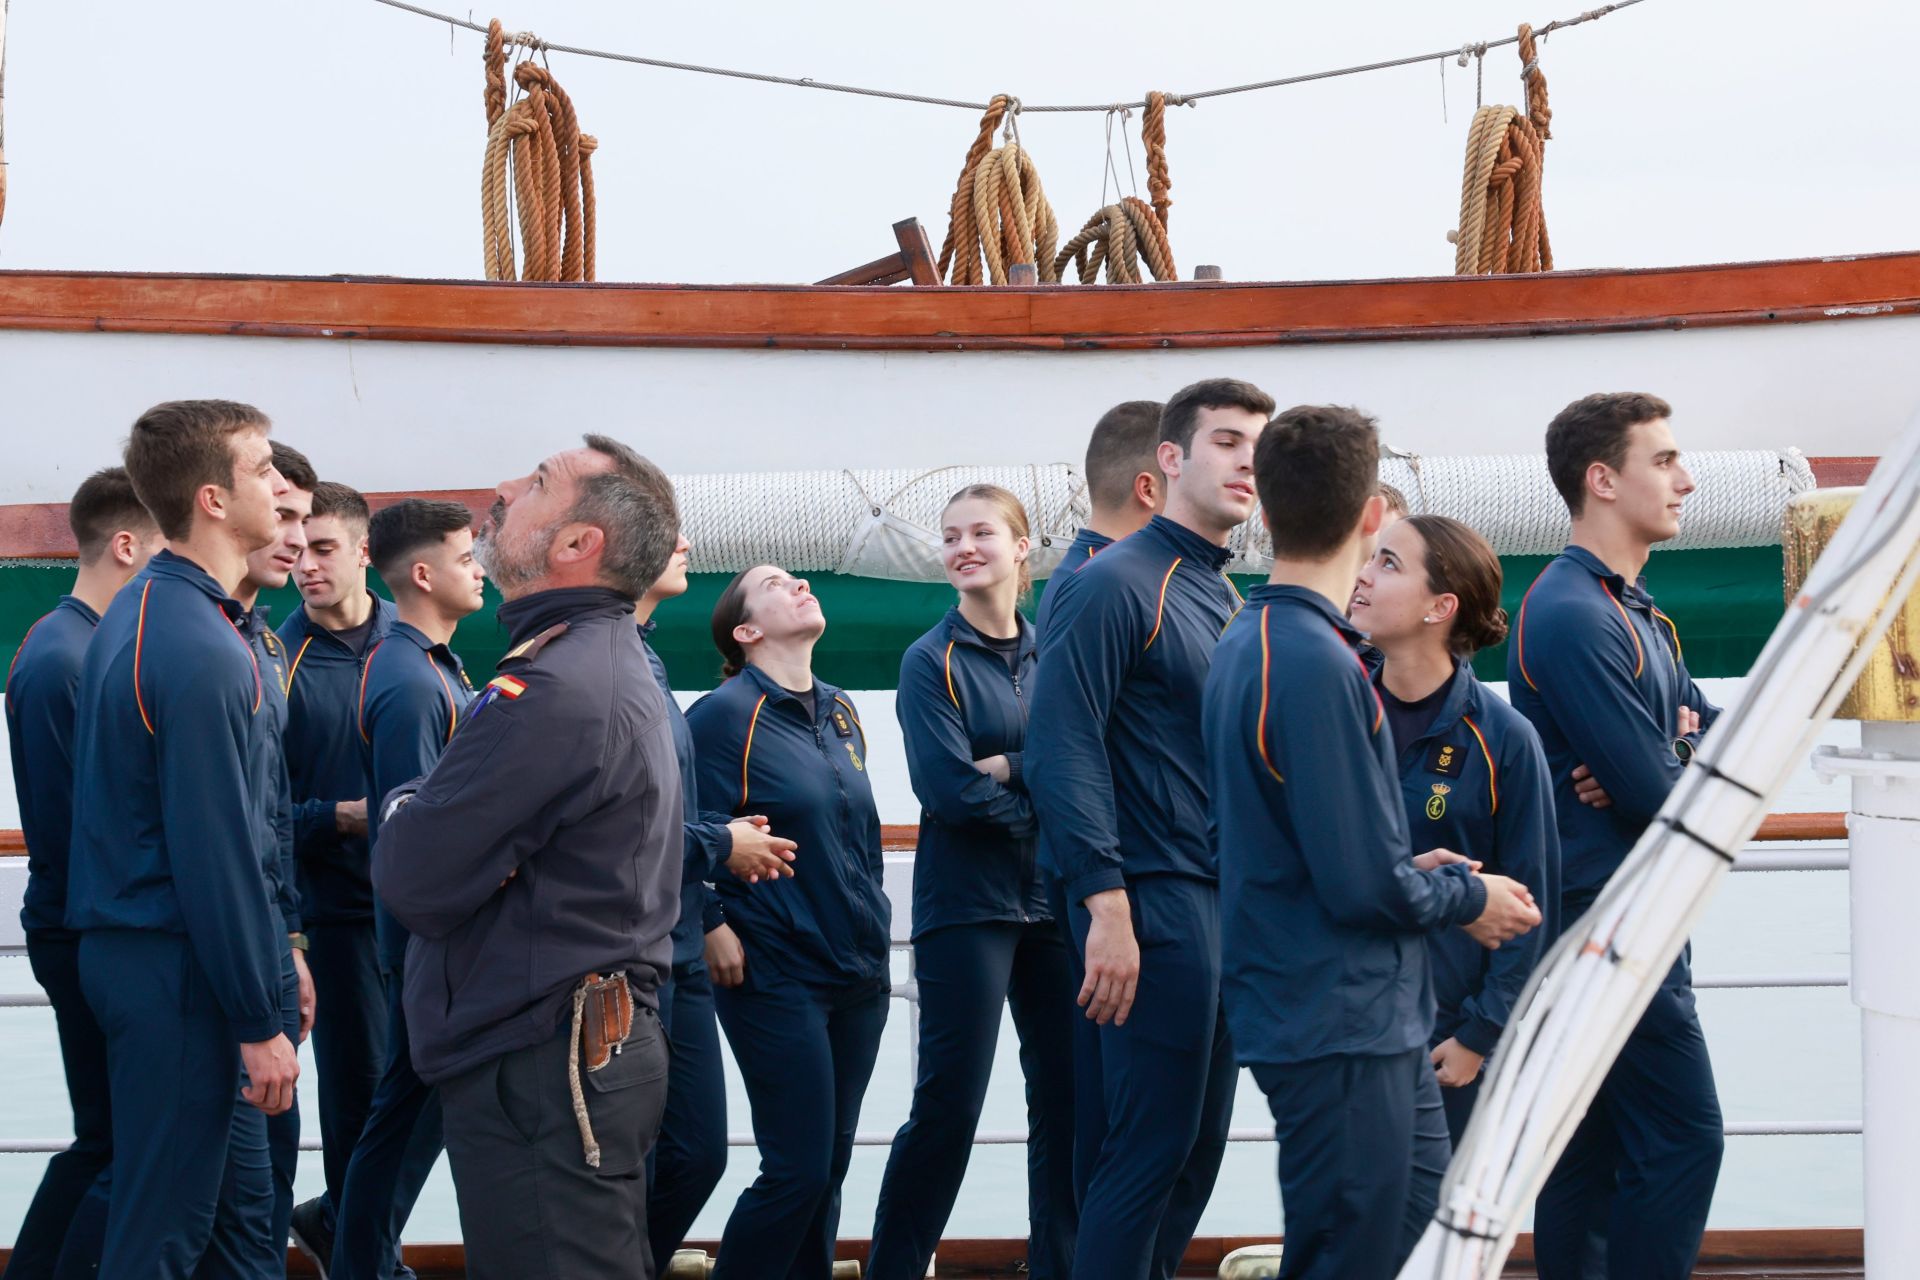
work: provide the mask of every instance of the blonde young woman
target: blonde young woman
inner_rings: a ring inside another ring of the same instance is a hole
[[[913,938],[920,1003],[919,1073],[910,1117],[894,1140],[879,1198],[869,1269],[875,1280],[924,1276],[964,1177],[990,1073],[1004,1005],[1011,1005],[1029,1101],[1029,1273],[1040,1280],[1064,1280],[1070,1273],[1077,1218],[1073,1199],[1072,986],[1066,943],[1052,917],[1036,862],[1036,820],[1022,780],[1028,694],[1036,658],[1035,631],[1017,607],[1028,588],[1029,524],[1018,498],[998,486],[974,485],[956,492],[942,515],[943,561],[959,602],[903,656],[896,703],[914,790],[923,807],[914,875]]]

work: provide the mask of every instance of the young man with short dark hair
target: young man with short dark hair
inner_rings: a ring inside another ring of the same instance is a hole
[[[1254,472],[1276,559],[1268,583],[1254,589],[1218,646],[1204,695],[1206,754],[1224,913],[1222,986],[1237,1053],[1266,1094],[1275,1120],[1286,1236],[1281,1276],[1317,1280],[1389,1280],[1430,1218],[1450,1149],[1437,1083],[1426,1053],[1435,1010],[1425,934],[1460,924],[1488,948],[1535,927],[1541,919],[1524,886],[1504,877],[1476,875],[1458,853],[1411,854],[1395,750],[1379,697],[1358,656],[1360,636],[1344,616],[1355,578],[1372,553],[1385,505],[1377,490],[1378,441],[1373,422],[1350,408],[1302,405],[1276,416],[1259,442]]]
[[[284,1265],[284,1244],[256,1229],[253,1206],[272,1202],[272,1179],[263,1162],[234,1158],[265,1146],[266,1117],[291,1107],[299,1062],[283,1026],[282,980],[290,941],[272,895],[277,872],[263,674],[241,629],[245,613],[232,595],[246,575],[247,555],[272,541],[285,481],[273,467],[267,420],[256,408],[227,401],[183,401],[156,405],[135,422],[124,460],[135,489],[169,542],[115,597],[87,650],[75,723],[75,812],[66,923],[81,932],[80,973],[86,997],[106,1035],[114,1128],[113,1187],[100,1275],[254,1278]]]
[[[408,498],[372,515],[367,543],[373,566],[393,596],[397,616],[387,637],[368,651],[358,700],[358,728],[373,839],[380,833],[380,806],[388,792],[427,773],[450,741],[472,691],[461,662],[449,647],[459,621],[481,608],[484,576],[473,555],[472,513],[459,503]],[[395,1265],[397,1243],[442,1140],[439,1098],[415,1071],[403,1002],[408,933],[382,904],[375,905],[381,971],[387,975],[387,1062],[343,1182],[329,1274],[335,1280],[384,1280]]]
[[[1641,576],[1653,547],[1679,533],[1682,505],[1695,484],[1681,460],[1664,399],[1641,393],[1602,393],[1581,398],[1557,415],[1545,434],[1548,469],[1574,520],[1570,546],[1543,570],[1522,601],[1508,651],[1509,697],[1540,733],[1553,781],[1563,865],[1561,919],[1573,923],[1588,909],[1659,809],[1718,712],[1687,673],[1675,624],[1655,606]],[[1627,1041],[1535,1206],[1536,1254],[1542,1280],[1676,1280],[1690,1275],[1704,1231],[1724,1147],[1722,1112],[1691,984],[1690,950],[1683,950]]]
[[[1216,378],[1184,388],[1164,406],[1156,461],[1168,485],[1166,510],[1058,584],[1055,609],[1041,639],[1025,765],[1028,789],[1040,818],[1042,863],[1063,888],[1081,1005],[1099,1029],[1097,1059],[1075,1044],[1075,1106],[1104,1113],[1106,1127],[1084,1182],[1073,1275],[1104,1280],[1173,1276],[1211,1191],[1227,1136],[1236,1071],[1219,1000],[1218,874],[1212,847],[1198,706],[1213,648],[1240,599],[1224,576],[1227,539],[1254,510],[1253,454],[1274,402],[1251,383]]]
[[[276,851],[272,865],[274,898],[292,945],[281,974],[284,1030],[297,1048],[314,1025],[315,991],[306,961],[307,935],[303,932],[295,870],[294,810],[285,747],[289,661],[287,652],[271,625],[269,608],[258,603],[259,592],[285,587],[306,541],[304,527],[317,477],[305,455],[278,440],[271,442],[272,462],[289,487],[276,501],[277,534],[272,542],[248,555],[246,573],[233,596],[246,612],[241,626],[261,671],[264,694],[260,715],[268,717],[271,732],[260,740],[269,755],[264,767],[276,790],[272,814]],[[275,1242],[288,1239],[301,1126],[297,1096],[292,1106],[267,1121],[267,1151],[274,1182],[268,1231]]]
[[[14,780],[28,856],[28,878],[21,915],[31,970],[52,1004],[73,1118],[74,1143],[50,1159],[17,1234],[7,1273],[22,1280],[52,1277],[65,1245],[68,1261],[99,1262],[112,1144],[105,1038],[80,988],[77,936],[65,926],[68,856],[72,828],[74,719],[85,650],[112,598],[162,544],[158,528],[139,500],[123,467],[98,471],[82,482],[68,506],[68,519],[78,548],[79,568],[71,591],[23,636],[7,674],[5,707]]]
[[[343,483],[318,481],[294,577],[303,601],[277,631],[289,656],[287,746],[302,915],[309,941],[307,962],[326,1015],[315,1023],[312,1038],[326,1192],[295,1207],[291,1227],[295,1244],[324,1270],[332,1257],[337,1209],[353,1147],[358,1140],[386,1063],[387,1003],[375,941],[364,772],[358,728],[358,694],[366,654],[387,636],[395,617],[392,603],[367,587],[369,507],[361,494]],[[427,1148],[401,1174],[402,1187],[424,1183],[436,1153]]]

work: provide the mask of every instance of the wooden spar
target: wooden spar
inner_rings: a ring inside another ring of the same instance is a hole
[[[192,334],[560,346],[942,352],[1221,349],[1312,343],[1521,337],[1860,320],[1920,313],[1920,251],[1867,256],[1618,271],[1297,283],[1185,282],[1109,286],[922,287],[606,284],[0,271],[0,330]]]

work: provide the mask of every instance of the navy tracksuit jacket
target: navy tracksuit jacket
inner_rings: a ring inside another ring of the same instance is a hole
[[[26,1277],[51,1276],[69,1238],[68,1258],[97,1266],[104,1227],[106,1177],[112,1150],[111,1117],[104,1036],[80,989],[77,936],[65,927],[67,868],[72,823],[74,722],[83,657],[100,619],[86,603],[69,594],[29,629],[16,652],[6,680],[5,706],[15,788],[28,855],[28,878],[21,915],[31,969],[53,1007],[76,1136],[67,1150],[52,1156],[17,1234],[9,1270]],[[98,1182],[101,1193],[83,1210],[83,1199]]]
[[[1047,580],[1036,611],[1035,633],[1044,632],[1051,614],[1050,600],[1055,590],[1106,547],[1116,541],[1084,525],[1078,532]]]
[[[1638,582],[1628,583],[1585,548],[1569,547],[1543,570],[1522,600],[1508,654],[1509,693],[1514,705],[1538,730],[1551,772],[1563,861],[1562,925],[1577,921],[1639,838],[1677,780],[1693,745],[1677,736],[1677,708],[1690,707],[1708,729],[1719,713],[1686,671],[1676,628]],[[1536,1205],[1536,1243],[1542,1280],[1662,1280],[1689,1275],[1702,1237],[1724,1146],[1723,1123],[1709,1057],[1692,992],[1688,951],[1683,951],[1625,1046]],[[1612,799],[1611,808],[1595,809],[1576,800],[1570,774],[1584,763]]]
[[[100,1272],[112,1275],[253,1275],[284,1260],[284,1248],[254,1230],[251,1215],[272,1202],[271,1174],[265,1160],[266,1116],[239,1100],[241,1043],[267,1041],[282,1032],[289,945],[277,893],[280,851],[272,820],[278,789],[269,773],[271,716],[262,670],[242,629],[245,611],[198,565],[165,549],[115,597],[87,650],[75,727],[75,818],[69,868],[67,924],[82,933],[80,968],[85,994],[107,1037],[115,1136],[114,1184]]]
[[[727,877],[717,883],[727,921],[742,938],[746,959],[744,985],[715,990],[717,1013],[745,1078],[761,1160],[760,1175],[738,1200],[722,1238],[714,1280],[775,1276],[827,1277],[837,1232],[841,1183],[848,1167],[858,1115],[888,1011],[890,902],[884,894],[880,826],[866,772],[867,741],[856,710],[841,691],[815,680],[811,715],[805,700],[750,666],[690,708],[702,810],[732,815],[765,814],[775,832],[797,843],[794,877],[750,886]]]
[[[272,627],[267,606],[257,606],[247,614],[243,627],[261,672],[264,691],[263,714],[269,714],[272,731],[266,745],[271,749],[267,769],[277,791],[273,808],[273,828],[279,848],[275,898],[288,934],[303,932],[296,876],[294,807],[284,744],[288,719],[287,682],[290,666],[287,651]],[[297,1097],[292,1108],[267,1120],[268,1153],[273,1177],[273,1194],[268,1230],[272,1240],[286,1240],[293,1207],[293,1185],[297,1168],[301,1122]],[[290,952],[283,968],[283,1030],[296,1047],[301,1043],[297,977]]]
[[[358,651],[312,620],[304,607],[295,610],[277,631],[288,656],[286,753],[294,810],[294,835],[302,918],[311,942],[307,957],[323,1016],[316,1019],[311,1039],[318,1086],[319,1120],[329,1215],[337,1209],[351,1152],[363,1128],[387,1058],[387,1002],[376,955],[368,838],[340,834],[334,812],[337,803],[362,799],[367,787],[358,728],[358,695],[365,654],[387,636],[395,616],[393,603],[369,592],[373,608],[364,646]]]
[[[1431,873],[1414,869],[1382,704],[1356,651],[1361,637],[1329,600],[1301,587],[1267,584],[1255,589],[1219,646],[1205,694],[1208,775],[1214,796],[1224,915],[1225,999],[1240,1062],[1252,1068],[1274,1114],[1288,1232],[1282,1276],[1388,1280],[1432,1213],[1449,1148],[1427,1048],[1434,1013],[1427,934],[1475,919],[1485,907],[1486,887],[1460,864]]]
[[[1484,871],[1524,882],[1542,911],[1542,926],[1489,952],[1459,929],[1442,930],[1427,937],[1438,1011],[1429,1043],[1436,1046],[1450,1037],[1483,1056],[1491,1053],[1537,960],[1557,934],[1560,865],[1554,806],[1545,758],[1532,725],[1474,677],[1470,662],[1459,661],[1431,725],[1413,741],[1395,744],[1411,852],[1416,855],[1441,847],[1482,863]],[[1478,1093],[1479,1079],[1465,1086],[1441,1089],[1450,1136],[1457,1145]]]
[[[1230,553],[1179,524],[1157,515],[1142,529],[1109,547],[1050,592],[1054,607],[1042,632],[1024,773],[1041,823],[1042,863],[1063,884],[1078,981],[1091,918],[1083,902],[1090,894],[1125,887],[1142,958],[1136,999],[1126,1024],[1100,1027],[1098,1061],[1076,1048],[1076,1110],[1103,1109],[1108,1127],[1083,1189],[1074,1274],[1106,1280],[1173,1275],[1211,1191],[1228,1132],[1235,1070],[1219,997],[1219,894],[1200,716],[1201,696],[1216,643],[1240,601],[1222,572]]]
[[[924,1276],[958,1194],[988,1083],[1004,1005],[1012,1006],[1029,1100],[1029,1272],[1042,1280],[1062,1280],[1070,1274],[1077,1219],[1073,1183],[1072,1019],[1077,1012],[1064,939],[1052,919],[1035,860],[1036,823],[1023,776],[1028,702],[1037,656],[1033,628],[1021,618],[1015,668],[954,608],[904,654],[895,704],[913,786],[922,806],[913,888],[913,933],[920,1004],[919,1073],[910,1117],[894,1140],[878,1202],[869,1269],[878,1279]],[[1010,780],[1004,785],[975,769],[972,761],[1005,754]]]
[[[392,1269],[400,1235],[444,1142],[438,1095],[416,1072],[402,997],[408,934],[383,903],[375,903],[376,956],[386,983],[386,1061],[341,1181],[331,1272],[342,1280],[383,1280]],[[367,797],[370,839],[377,839],[382,805],[389,792],[428,773],[450,740],[472,693],[460,659],[445,645],[432,642],[418,628],[394,618],[384,639],[368,644],[355,701],[355,730],[362,770],[359,791]]]
[[[663,1273],[725,1171],[727,1157],[725,1080],[711,984],[704,960],[704,936],[718,922],[716,894],[708,886],[731,852],[732,839],[725,814],[704,814],[699,810],[696,759],[691,729],[674,698],[664,663],[649,644],[645,653],[666,704],[680,776],[685,819],[679,917],[673,930],[673,978],[661,995],[661,1020],[671,1047],[669,1088],[659,1136],[650,1162],[647,1219],[656,1275]],[[650,637],[657,624],[650,621],[639,628],[644,639]]]

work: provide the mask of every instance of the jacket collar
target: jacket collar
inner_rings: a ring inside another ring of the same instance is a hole
[[[101,617],[85,602],[75,595],[63,595],[57,603],[56,608],[67,608],[80,616],[91,626],[97,626]]]
[[[508,629],[510,645],[515,645],[559,623],[572,623],[592,619],[626,616],[630,620],[635,606],[632,599],[610,588],[594,586],[549,589],[502,603],[495,616]]]
[[[397,618],[397,610],[391,601],[377,593],[369,592],[374,604],[368,619],[371,625],[370,640],[377,640],[387,635]],[[305,638],[320,638],[346,649],[345,645],[334,632],[316,622],[303,604],[290,617],[290,621],[299,627]]]
[[[1140,530],[1207,571],[1222,571],[1233,557],[1229,548],[1216,545],[1198,533],[1157,513]]]
[[[388,634],[388,639],[403,638],[430,655],[443,653],[450,661],[453,655],[449,645],[433,641],[420,630],[411,624],[395,619]]]
[[[1444,687],[1444,695],[1428,727],[1416,741],[1423,741],[1447,732],[1465,716],[1478,712],[1481,685],[1474,673],[1470,662],[1456,658],[1452,675]],[[1371,675],[1383,698],[1389,695],[1381,679],[1381,669],[1376,667]]]
[[[1285,603],[1317,613],[1332,625],[1346,643],[1357,650],[1364,640],[1364,636],[1326,597],[1315,591],[1290,584],[1263,583],[1256,586],[1247,594],[1246,607],[1255,607]]]
[[[804,715],[806,708],[801,695],[787,689],[750,663],[745,667],[737,678],[751,682],[749,687],[756,687],[773,703],[787,702]],[[819,679],[816,674],[814,681],[814,720],[823,719],[840,690]]]
[[[151,577],[172,579],[192,586],[209,596],[236,625],[243,621],[247,611],[199,565],[167,548],[163,548],[150,559],[145,570]]]
[[[956,605],[948,610],[945,619],[949,637],[952,641],[984,649],[990,648],[985,637],[966,619]],[[1016,611],[1019,641],[1018,652],[1022,662],[1037,651],[1037,637],[1026,617]]]
[[[1112,544],[1115,540],[1087,526],[1081,526],[1077,531],[1072,545],[1086,548],[1090,555]]]
[[[1570,544],[1562,553],[1562,558],[1581,567],[1610,586],[1615,594],[1624,603],[1649,607],[1653,604],[1651,594],[1646,590],[1644,575],[1630,583],[1620,574],[1614,571],[1588,549]]]

